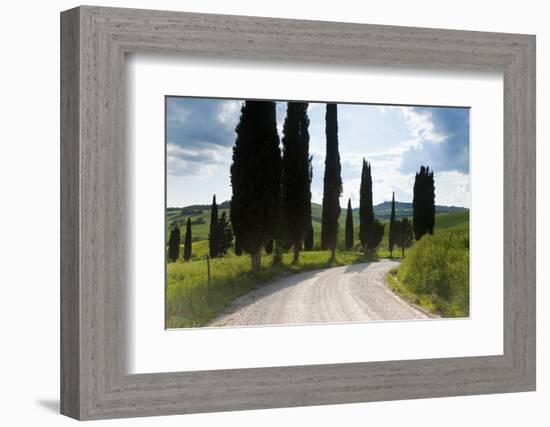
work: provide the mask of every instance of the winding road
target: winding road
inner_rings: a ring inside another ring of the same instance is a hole
[[[357,264],[289,275],[258,288],[235,300],[227,311],[213,320],[208,326],[233,326],[324,323],[360,321],[422,319],[431,317],[399,297],[389,288],[385,277],[388,272],[400,264],[394,261],[383,260],[378,262]]]

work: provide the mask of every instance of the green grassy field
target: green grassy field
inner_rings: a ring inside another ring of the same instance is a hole
[[[208,253],[208,245],[209,221],[210,212],[209,210],[191,217],[193,222],[202,217],[205,222],[201,224],[192,224],[192,230],[193,235],[192,254],[193,259],[204,258]],[[469,211],[455,212],[436,214],[435,231],[452,230],[467,230],[469,226]],[[166,218],[167,228],[167,240],[169,236],[169,228],[174,221],[178,223],[184,234],[186,217],[182,217],[179,210],[174,212],[167,212]],[[384,236],[381,244],[378,250],[378,255],[384,259],[390,256],[388,249],[389,220],[381,221],[385,226]],[[320,232],[321,226],[320,222],[313,220],[314,234],[314,249],[320,250]],[[345,229],[345,225],[342,223],[339,228],[338,249],[344,251]],[[359,229],[359,220],[354,221],[354,250],[360,250],[360,243],[358,239]],[[399,250],[393,252],[393,257],[400,258],[401,255]],[[223,211],[228,209],[220,209],[220,216]],[[183,244],[180,252],[183,253]],[[343,222],[341,214],[340,222]]]
[[[343,251],[343,224],[340,228],[340,241],[336,259],[329,265],[329,251],[301,252],[299,265],[291,265],[292,253],[285,253],[282,265],[272,266],[272,256],[264,255],[262,259],[262,271],[254,276],[250,271],[250,259],[249,255],[236,256],[231,248],[225,257],[211,260],[212,283],[208,289],[206,256],[209,252],[207,236],[209,225],[205,223],[192,225],[193,234],[192,257],[190,262],[167,263],[167,327],[176,328],[202,326],[212,319],[236,298],[267,281],[283,274],[367,261],[361,251],[358,239],[352,251]],[[435,227],[436,235],[446,231],[467,231],[469,223],[469,211],[437,214]],[[377,252],[378,258],[386,258],[390,256],[387,246],[389,228],[388,221],[384,221],[386,225],[384,238]],[[167,212],[167,224],[181,216],[179,212]],[[209,215],[209,211],[192,215],[192,221],[201,216]],[[401,251],[396,248],[393,253],[393,258],[401,258]],[[405,261],[409,258],[409,254],[415,250],[415,246],[407,250]],[[316,235],[316,246],[318,250],[320,223]],[[360,229],[356,221],[355,237]]]

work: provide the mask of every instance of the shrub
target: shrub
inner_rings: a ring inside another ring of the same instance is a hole
[[[399,269],[398,278],[405,288],[418,296],[420,300],[429,300],[434,311],[440,312],[446,317],[465,317],[469,315],[469,235],[468,231],[449,231],[424,236],[409,250]]]

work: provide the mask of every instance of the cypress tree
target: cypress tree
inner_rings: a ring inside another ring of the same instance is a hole
[[[373,248],[368,243],[372,243],[373,224],[375,220],[374,216],[372,196],[372,187],[371,168],[370,164],[363,159],[360,188],[360,198],[359,217],[360,221],[359,236],[361,244],[365,250]]]
[[[168,246],[168,255],[169,261],[173,262],[177,261],[179,257],[180,243],[180,229],[176,224],[172,229],[170,234]]]
[[[345,227],[345,246],[347,250],[350,250],[353,246],[353,232],[354,234],[353,227],[353,214],[351,204],[351,199],[348,199],[348,202]]]
[[[311,221],[310,224],[308,228],[308,232],[306,234],[304,241],[304,250],[307,251],[311,251],[313,250],[314,240],[314,233],[312,223],[311,225]]]
[[[401,248],[402,252],[402,257],[405,258],[405,249],[411,246],[413,242],[414,238],[413,233],[413,227],[407,218],[404,218],[396,221],[394,226],[395,228],[395,244]]]
[[[191,257],[192,253],[192,236],[191,223],[191,219],[192,218],[188,217],[186,229],[186,232],[184,244],[184,260],[188,262]]]
[[[243,251],[238,238],[239,237],[235,236],[235,245],[234,249],[235,255],[240,256],[241,256]]]
[[[209,252],[211,258],[215,258],[218,256],[219,246],[219,225],[218,210],[216,201],[216,197],[214,194],[211,209],[210,228],[209,235]]]
[[[224,211],[221,216],[218,223],[218,256],[224,256],[231,245],[233,240],[233,233],[230,225],[227,218],[226,212]]]
[[[311,180],[312,176],[311,159],[309,152],[309,119],[307,113],[308,103],[290,102],[287,105],[287,114],[284,122],[282,142],[283,149],[282,156],[282,174],[281,179],[282,199],[281,203],[283,230],[284,238],[294,247],[294,256],[293,263],[297,263],[299,259],[299,253],[302,242],[307,232],[311,219]]]
[[[281,176],[281,155],[277,131],[275,102],[266,101],[245,101],[242,106],[240,120],[236,128],[236,140],[233,149],[233,161],[231,167],[231,179],[232,193],[230,217],[234,232],[242,248],[251,254],[251,263],[252,271],[256,272],[260,269],[262,248],[269,240],[273,239],[277,230],[280,216]]]
[[[330,249],[332,257],[334,259],[338,233],[338,221],[341,209],[339,203],[339,199],[342,192],[342,186],[340,156],[338,146],[337,104],[327,104],[325,120],[326,122],[326,152],[324,178],[324,187],[322,207],[321,246],[323,250]]]
[[[385,225],[379,221],[375,219],[371,227],[367,240],[367,248],[373,250],[377,248],[380,244],[383,238],[384,233]]]
[[[391,211],[389,227],[388,244],[389,251],[390,253],[390,257],[394,256],[393,255],[393,249],[395,245],[395,231],[396,233],[395,226],[395,192],[393,192],[392,195],[392,200]]]
[[[434,232],[435,220],[435,190],[434,173],[427,168],[427,175],[426,188],[427,197],[426,195],[427,202],[426,200],[427,205],[426,207],[427,215],[426,224],[428,232],[431,236]]]
[[[428,233],[433,235],[435,220],[435,196],[434,173],[427,167],[421,166],[420,171],[416,173],[413,194],[413,228],[415,239],[418,240],[424,235]]]

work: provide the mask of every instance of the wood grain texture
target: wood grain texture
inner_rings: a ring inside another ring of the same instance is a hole
[[[79,375],[80,371],[79,338],[80,301],[79,276],[79,181],[79,108],[80,84],[78,76],[80,67],[79,58],[79,10],[72,10],[65,13],[61,22],[61,78],[62,98],[60,116],[62,125],[60,131],[61,140],[60,155],[60,162],[62,166],[60,219],[61,237],[61,293],[60,297],[61,321],[60,353],[61,357],[60,381],[61,393],[61,412],[73,417],[78,417],[80,413],[80,386]]]
[[[62,128],[62,305],[62,368],[61,387],[62,413],[78,419],[94,419],[327,404],[535,390],[535,36],[307,21],[108,8],[82,7],[62,13],[62,83],[61,106]],[[310,66],[314,64],[354,67],[369,65],[446,69],[500,71],[504,76],[504,213],[504,355],[496,356],[211,371],[128,375],[125,368],[125,294],[130,274],[125,255],[127,242],[124,221],[127,212],[126,169],[124,55],[128,53],[172,54],[197,57],[288,62]]]

